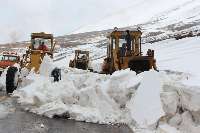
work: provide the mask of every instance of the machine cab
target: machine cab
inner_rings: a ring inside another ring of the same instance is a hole
[[[51,34],[47,34],[43,32],[39,33],[32,33],[31,36],[31,46],[30,46],[32,50],[39,50],[43,52],[50,52],[48,53],[52,52],[55,46],[55,44],[53,42],[53,35]]]
[[[75,50],[75,60],[89,60],[89,51],[87,51]]]
[[[113,31],[108,37],[110,41],[110,42],[107,49],[107,56],[108,54],[111,59],[112,57],[114,52],[118,54],[120,57],[129,56],[138,56],[142,54],[141,49],[141,38],[142,32],[138,30],[139,31],[132,31],[126,30],[128,31]]]
[[[19,62],[20,61],[20,57],[16,54],[18,53],[12,52],[3,52],[3,53],[0,58],[0,61],[6,61],[15,62]]]
[[[31,43],[27,51],[26,50],[26,54],[23,55],[23,60],[21,62],[21,66],[26,67],[30,70],[33,68],[34,68],[35,72],[38,72],[43,59],[46,54],[53,58],[53,54],[55,46],[54,39],[52,34],[47,34],[43,32],[39,32],[41,33],[32,33],[31,36]]]

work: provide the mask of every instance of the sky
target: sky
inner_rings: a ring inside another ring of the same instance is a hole
[[[110,29],[116,27],[121,27],[132,26],[136,24],[140,24],[150,20],[154,17],[162,15],[171,11],[175,11],[171,9],[178,9],[185,4],[187,5],[193,1],[198,4],[200,0],[169,0],[165,1],[159,0],[0,0],[0,44],[7,43],[17,42],[30,40],[30,34],[33,32],[44,32],[51,33],[55,36],[67,35],[67,34],[83,32],[97,30]]]
[[[106,16],[110,15],[114,11],[119,8],[127,7],[131,0],[123,0],[125,4],[122,4],[121,0],[0,0],[0,44],[26,40],[30,40],[30,34],[33,32],[40,32],[44,31],[45,32],[52,33],[56,36],[69,34],[84,26],[89,24],[98,22]]]

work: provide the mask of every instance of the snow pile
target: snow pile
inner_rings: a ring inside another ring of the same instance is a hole
[[[55,67],[54,68],[53,60],[49,57],[51,56],[45,55],[41,64],[39,71],[41,75],[49,77],[50,76],[52,71]]]
[[[161,95],[161,99],[163,106],[163,108],[166,113],[166,114],[171,115],[177,114],[176,113],[179,102],[179,97],[177,93],[178,92],[172,91],[166,91],[164,92],[163,92],[159,95]]]
[[[180,126],[181,129],[179,129],[183,131],[181,132],[188,133],[198,133],[200,130],[200,125],[198,125],[195,123],[194,122],[193,118],[191,117],[193,117],[190,112],[187,111],[183,113],[182,116],[182,122]]]
[[[98,59],[100,60],[90,61],[89,67],[91,67],[92,68],[94,72],[101,72],[102,71],[103,59]]]
[[[165,123],[167,123],[171,126],[176,128],[180,130],[177,130],[184,133],[195,133],[199,132],[200,124],[200,106],[199,102],[200,92],[199,94],[200,87],[194,86],[189,86],[184,84],[185,80],[188,76],[181,73],[170,72],[172,73],[168,74],[163,77],[160,78],[163,80],[163,91],[161,94],[161,99],[163,104],[163,108],[166,114],[162,119],[161,121],[165,121]]]
[[[135,72],[128,70],[130,69],[115,72],[113,75],[102,75],[76,69],[68,69],[60,82],[53,83],[49,78],[42,75],[33,74],[26,77],[32,80],[31,84],[14,92],[14,96],[19,97],[18,102],[26,106],[26,110],[42,115],[53,117],[57,115],[81,121],[100,123],[126,123],[136,132],[152,132],[156,131],[161,132],[186,132],[196,133],[199,128],[198,124],[200,120],[200,105],[198,101],[198,94],[196,90],[190,93],[186,92],[188,88],[181,83],[185,79],[185,75],[177,73],[170,74],[166,72],[159,73],[152,71],[142,73],[136,76]],[[180,80],[174,80],[175,77]]]
[[[2,72],[2,73],[0,77],[0,90],[5,90],[6,88],[6,80],[7,68]]]
[[[141,80],[141,84],[139,87],[135,97],[133,97],[128,105],[128,107],[131,111],[131,115],[134,120],[138,123],[140,127],[145,128],[146,128],[150,125],[151,126],[156,123],[157,123],[158,119],[165,115],[165,114],[162,108],[162,104],[160,99],[161,87],[162,89],[161,83],[160,83],[158,74],[157,74],[153,72],[146,72],[142,81]]]
[[[156,88],[160,86],[156,79],[151,89],[149,82],[147,84],[146,80],[152,77],[156,72],[147,73],[147,72],[137,76],[135,72],[129,70],[129,69],[117,72],[112,75],[101,75],[80,70],[74,69],[69,69],[67,73],[63,75],[63,79],[58,83],[53,83],[46,77],[38,75],[27,77],[35,81],[30,84],[30,85],[23,88],[14,92],[14,96],[19,97],[18,102],[28,107],[26,109],[32,112],[50,117],[52,117],[55,115],[66,115],[71,119],[90,122],[101,123],[120,123],[122,122],[128,124],[132,123],[136,124],[135,121],[140,125],[140,121],[133,116],[137,114],[137,111],[142,110],[142,108],[134,109],[139,106],[132,106],[130,103],[127,109],[127,103],[133,101],[135,92],[140,85],[140,89],[135,97],[143,101],[137,101],[143,103],[143,113],[148,113],[148,111],[151,110],[149,105],[149,110],[144,110],[148,104],[145,99],[146,99],[141,93],[140,91],[145,91],[147,90],[152,91],[152,89],[157,89],[153,91],[159,92],[161,88]],[[153,122],[157,122],[160,117],[158,116],[163,115],[162,108],[159,101],[151,105],[153,109],[157,108],[156,112],[156,116],[148,116],[148,119],[144,118],[148,125],[153,124]],[[154,95],[148,95],[149,99],[153,99],[155,96],[159,96],[159,93],[150,93]],[[133,113],[135,109],[135,113],[131,114]],[[132,117],[129,116],[132,114]]]
[[[179,131],[175,128],[167,124],[162,124],[164,125],[160,125],[158,128],[158,133],[182,133]]]

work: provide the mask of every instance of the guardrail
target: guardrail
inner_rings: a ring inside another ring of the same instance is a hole
[[[56,56],[53,57],[53,61],[57,61],[61,60],[66,57],[68,52],[66,51],[64,52],[62,52],[54,55]]]

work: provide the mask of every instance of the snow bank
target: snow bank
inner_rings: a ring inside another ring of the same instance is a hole
[[[40,67],[39,71],[41,75],[49,77],[47,76],[50,76],[52,71],[55,67],[53,63],[53,60],[49,57],[51,56],[45,55],[41,64]]]
[[[48,117],[52,117],[55,115],[62,115],[67,112],[72,120],[73,119],[82,121],[104,123],[116,123],[120,120],[121,114],[122,116],[120,105],[126,103],[127,99],[123,102],[118,103],[116,100],[119,95],[112,95],[108,93],[113,91],[112,90],[111,86],[108,86],[109,82],[113,82],[115,76],[103,75],[96,74],[85,71],[75,69],[71,69],[63,76],[63,80],[58,83],[52,83],[49,78],[44,76],[36,75],[32,79],[35,81],[28,86],[14,92],[14,96],[20,97],[18,100],[21,104],[29,106],[28,110],[32,112],[48,116]],[[132,77],[136,75],[129,70],[125,72],[125,77]],[[129,85],[130,88],[135,86],[138,82],[132,84],[133,86]],[[116,82],[116,86],[119,86],[120,82]],[[127,82],[131,82],[131,78],[127,81]],[[124,97],[128,93],[124,92]],[[125,87],[120,89],[126,89],[126,85]]]
[[[134,132],[165,132],[169,133],[178,132],[187,132],[196,133],[199,129],[200,117],[200,109],[198,89],[195,88],[191,89],[191,86],[186,86],[181,82],[185,80],[186,75],[174,72],[162,72],[158,73],[153,71],[142,73],[138,75],[134,72],[128,69],[116,72],[111,75],[102,75],[77,69],[72,68],[63,71],[63,76],[60,82],[52,83],[49,77],[33,73],[28,75],[27,79],[31,80],[30,84],[14,92],[13,96],[18,97],[18,102],[25,106],[28,111],[43,115],[50,117],[57,115],[81,121],[100,123],[123,123],[127,124],[132,128]]]
[[[161,95],[161,100],[163,105],[163,109],[167,115],[175,115],[177,110],[177,108],[179,104],[179,97],[177,93],[173,91],[168,91],[170,92],[164,91],[166,92],[162,92]]]
[[[162,102],[161,104],[160,94],[162,89],[161,83],[158,76],[155,72],[151,72],[145,72],[143,73],[144,77],[141,82],[141,84],[138,89],[135,95],[135,97],[133,97],[128,105],[128,107],[131,111],[131,115],[134,120],[139,124],[139,126],[143,128],[148,128],[146,127],[151,126],[154,124],[158,122],[159,118],[160,118],[165,115],[165,114],[162,108]]]
[[[6,90],[6,80],[7,68],[2,72],[2,73],[0,77],[0,90]]]
[[[87,72],[75,69],[74,71],[70,71],[64,75],[63,80],[58,83],[52,83],[47,77],[36,75],[31,79],[35,81],[27,86],[21,89],[14,92],[14,96],[18,96],[20,104],[26,105],[33,106],[28,109],[32,112],[45,115],[52,117],[56,114],[61,115],[66,112],[70,113],[70,118],[83,121],[105,123],[116,123],[119,121],[122,114],[123,108],[128,100],[130,100],[131,96],[134,92],[134,90],[137,86],[140,80],[136,79],[136,74],[127,70],[117,73],[113,74],[112,76],[106,75],[101,75]]]
[[[175,128],[167,124],[162,124],[164,125],[160,125],[158,128],[158,132],[161,133],[182,133]]]
[[[182,130],[183,133],[199,133],[200,129],[200,125],[196,125],[193,120],[192,115],[187,111],[183,113],[182,116],[182,122],[180,126],[181,129],[179,130]]]
[[[93,69],[94,72],[101,72],[102,71],[103,59],[98,59],[100,60],[91,61],[89,65],[89,67]]]

